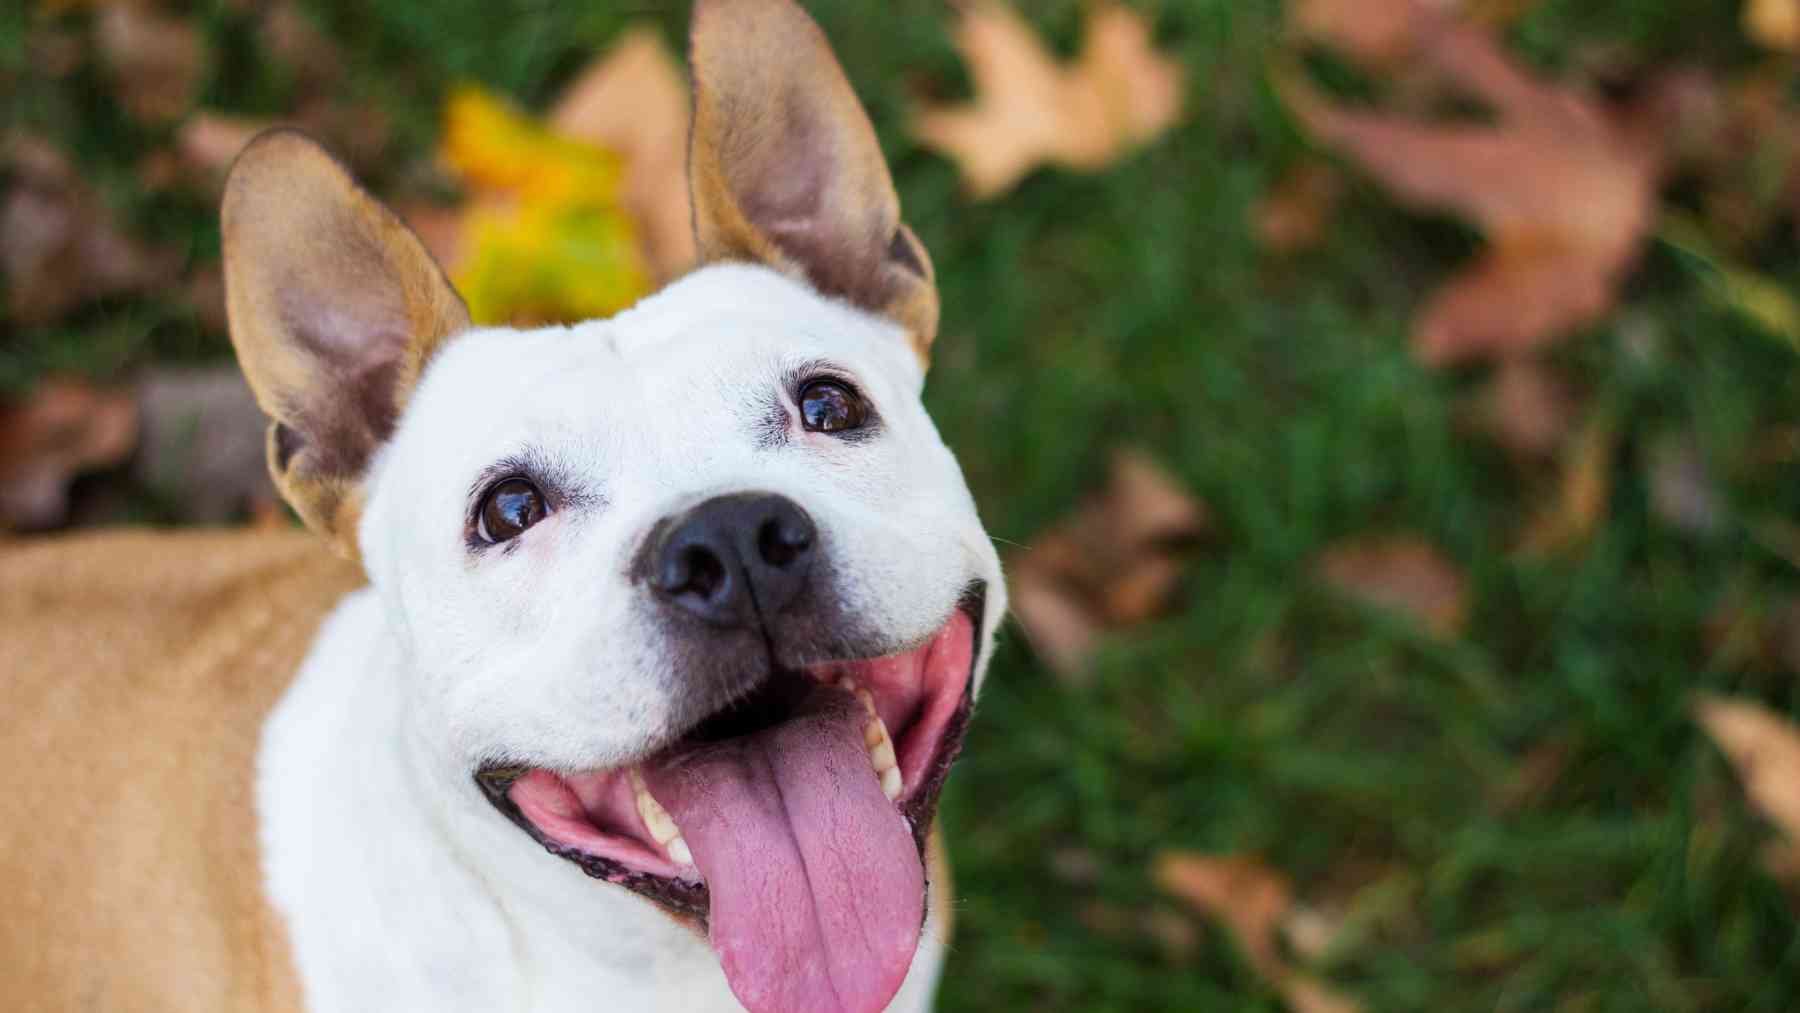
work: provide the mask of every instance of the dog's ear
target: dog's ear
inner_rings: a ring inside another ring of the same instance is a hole
[[[820,28],[791,0],[699,0],[693,13],[690,60],[694,79],[694,115],[688,163],[697,242],[702,262],[751,259],[803,278],[821,291],[893,320],[905,328],[922,361],[926,357],[937,327],[938,301],[930,260],[922,244],[900,218],[899,201],[873,129]]]
[[[260,134],[239,156],[228,178],[222,205],[223,252],[230,333],[242,367],[261,407],[273,419],[266,439],[269,464],[278,488],[307,524],[330,537],[340,552],[354,558],[364,473],[376,449],[391,435],[396,419],[427,361],[445,338],[470,326],[466,308],[422,244],[397,216],[356,184],[346,169],[309,138],[289,129]]]

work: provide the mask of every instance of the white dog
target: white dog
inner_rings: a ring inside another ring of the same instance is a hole
[[[872,129],[817,27],[789,0],[701,0],[692,32],[696,100],[690,174],[702,267],[614,319],[530,331],[476,327],[417,239],[313,143],[290,131],[259,137],[234,167],[222,209],[229,309],[238,356],[272,422],[268,453],[281,491],[309,525],[363,565],[370,586],[346,595],[317,630],[298,672],[249,672],[227,651],[160,716],[113,734],[57,730],[108,693],[180,694],[158,679],[76,679],[76,702],[0,728],[0,758],[20,767],[44,748],[153,753],[179,738],[179,773],[127,786],[151,825],[93,844],[94,821],[58,816],[85,788],[16,794],[0,819],[52,820],[50,831],[0,837],[5,882],[37,881],[0,936],[0,960],[16,961],[26,1007],[356,1010],[865,1010],[927,1008],[941,958],[944,905],[927,845],[937,796],[960,743],[1005,599],[1000,570],[958,468],[918,401],[938,309],[929,258],[905,224]],[[259,848],[221,847],[216,819],[240,758],[195,727],[241,721],[252,704],[217,704],[243,679],[288,685],[262,727],[254,785]],[[152,911],[73,855],[110,854],[184,898],[259,870],[271,917],[228,903],[162,902]],[[265,568],[217,598],[203,625],[256,632],[282,623]],[[23,699],[75,668],[20,621]],[[33,572],[81,567],[80,544],[40,546]]]

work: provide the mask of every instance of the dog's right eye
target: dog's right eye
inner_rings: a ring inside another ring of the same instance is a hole
[[[531,482],[519,478],[509,478],[494,485],[485,495],[478,516],[478,532],[483,541],[493,543],[508,541],[543,519],[548,514],[543,495]]]

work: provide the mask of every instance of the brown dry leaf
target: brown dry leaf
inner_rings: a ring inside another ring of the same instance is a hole
[[[687,270],[695,259],[686,171],[686,151],[690,103],[684,77],[655,27],[628,29],[610,51],[596,60],[571,83],[552,107],[547,120],[554,131],[605,148],[625,159],[624,203],[637,225],[646,258],[659,279],[667,280]]]
[[[1031,27],[1006,4],[987,0],[964,7],[954,36],[975,84],[976,99],[965,105],[922,105],[912,117],[911,132],[923,143],[944,153],[957,162],[969,190],[976,198],[996,197],[1041,163],[1083,171],[1096,171],[1167,130],[1179,118],[1183,96],[1184,68],[1153,48],[1149,27],[1139,14],[1112,2],[1089,7],[1082,50],[1071,66],[1060,65]]]
[[[1520,539],[1519,550],[1527,556],[1544,556],[1559,553],[1584,544],[1604,520],[1612,491],[1614,459],[1618,440],[1617,422],[1608,414],[1602,413],[1588,422],[1565,452],[1560,475],[1553,499],[1539,510],[1527,524]]]
[[[1653,221],[1659,162],[1655,148],[1627,130],[1593,99],[1539,80],[1511,62],[1489,33],[1450,20],[1416,0],[1417,59],[1439,78],[1494,107],[1497,124],[1428,122],[1386,113],[1359,112],[1333,102],[1293,77],[1284,88],[1295,114],[1321,141],[1339,150],[1389,187],[1399,199],[1417,206],[1459,213],[1481,225],[1491,241],[1488,250],[1431,298],[1413,327],[1414,351],[1428,364],[1443,365],[1535,348],[1592,322],[1608,310]]]
[[[1315,567],[1320,578],[1338,591],[1370,605],[1407,614],[1433,635],[1446,638],[1455,636],[1463,626],[1467,611],[1465,579],[1460,568],[1430,543],[1416,536],[1402,535],[1346,542],[1327,549]]]
[[[221,186],[226,173],[238,154],[255,136],[272,125],[270,121],[224,115],[202,110],[190,117],[182,124],[175,136],[176,151],[183,167],[189,172],[204,179],[209,190]]]
[[[1707,694],[1700,697],[1694,707],[1696,719],[1729,760],[1736,771],[1753,806],[1781,831],[1789,845],[1800,844],[1800,730],[1789,720],[1756,703]]]
[[[1103,630],[1140,623],[1164,609],[1183,572],[1182,550],[1205,533],[1211,522],[1206,508],[1151,459],[1137,450],[1121,450],[1114,453],[1107,486],[1014,558],[1009,566],[1013,609],[1034,646],[1055,672],[1075,680]]]
[[[1298,164],[1284,175],[1255,207],[1253,221],[1255,231],[1264,246],[1277,253],[1292,253],[1316,247],[1324,237],[1343,191],[1343,178],[1336,168],[1322,161],[1310,160]]]
[[[1573,426],[1578,408],[1575,396],[1561,378],[1545,364],[1533,358],[1509,358],[1501,363],[1481,395],[1475,413],[1477,425],[1517,458],[1532,461],[1551,458],[1563,446]]]
[[[1203,913],[1229,927],[1255,970],[1280,992],[1293,1013],[1360,1013],[1361,1004],[1337,993],[1316,978],[1291,966],[1281,950],[1279,940],[1284,925],[1292,917],[1293,895],[1286,878],[1254,858],[1206,855],[1188,852],[1165,852],[1157,857],[1151,875],[1158,885]]]
[[[1745,0],[1742,17],[1744,30],[1749,37],[1764,47],[1784,52],[1800,51],[1800,0]]]
[[[332,90],[342,76],[343,57],[336,44],[322,32],[292,0],[278,0],[263,11],[257,33],[262,50],[289,71],[302,91],[317,96]]]
[[[1186,852],[1165,852],[1156,859],[1151,878],[1163,889],[1230,928],[1253,966],[1265,977],[1273,979],[1281,973],[1285,963],[1278,944],[1278,933],[1293,900],[1286,878],[1256,859],[1240,856],[1217,856]]]
[[[114,224],[112,217],[77,177],[68,159],[48,144],[32,137],[14,136],[4,149],[4,161],[11,170],[11,186],[0,201],[0,271],[5,275],[9,313],[18,324],[36,324],[53,320],[87,300],[146,289],[166,283],[174,277],[175,258],[134,241]]]
[[[174,119],[188,108],[201,78],[206,55],[199,32],[186,21],[157,12],[142,4],[116,3],[104,5],[98,16],[95,40],[112,82],[115,96],[132,116],[143,122],[154,124]]]
[[[119,464],[131,453],[139,436],[137,399],[128,390],[100,388],[76,380],[54,380],[43,382],[25,402],[0,409],[0,527],[31,530],[53,527],[66,518],[68,485],[78,474]]]

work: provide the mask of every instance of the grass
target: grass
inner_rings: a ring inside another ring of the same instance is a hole
[[[1172,135],[1101,176],[1041,172],[995,203],[968,203],[949,164],[912,144],[900,126],[913,94],[967,90],[937,3],[813,4],[880,128],[909,217],[936,256],[946,313],[927,398],[998,538],[1026,542],[1097,483],[1108,449],[1123,442],[1148,448],[1213,507],[1221,537],[1196,559],[1178,610],[1105,646],[1084,689],[1055,680],[1009,631],[946,806],[961,903],[942,1009],[1279,1009],[1279,1001],[1220,930],[1178,953],[1138,928],[1174,906],[1149,881],[1152,858],[1169,848],[1255,853],[1293,878],[1299,895],[1348,913],[1321,969],[1374,1010],[1790,1010],[1800,1003],[1800,941],[1793,900],[1758,865],[1764,831],[1685,710],[1697,689],[1740,693],[1800,712],[1793,676],[1711,659],[1702,626],[1727,598],[1762,610],[1800,590],[1800,574],[1759,534],[1758,519],[1800,517],[1800,481],[1759,461],[1756,446],[1800,407],[1800,361],[1710,298],[1703,273],[1675,248],[1653,245],[1614,317],[1566,343],[1556,357],[1619,422],[1618,483],[1604,528],[1577,552],[1529,563],[1509,551],[1521,520],[1542,496],[1458,420],[1479,374],[1424,370],[1407,353],[1407,323],[1422,297],[1476,247],[1460,227],[1401,214],[1369,184],[1357,186],[1324,248],[1281,263],[1262,254],[1246,226],[1253,202],[1306,147],[1266,84],[1280,13],[1272,0],[1166,0],[1145,6],[1189,70],[1191,117]],[[444,88],[465,76],[539,104],[626,22],[647,14],[677,37],[686,11],[558,3],[312,3],[310,10],[347,52],[349,94],[390,116],[396,136],[391,184],[431,141]],[[157,140],[113,110],[93,76],[34,84],[21,47],[0,44],[10,113],[65,143],[131,223],[204,259],[217,256],[210,208],[193,199],[143,196],[131,184],[133,161]],[[1514,33],[1527,58],[1554,69],[1611,45],[1647,62],[1687,58],[1732,67],[1747,59],[1732,4],[1543,0]],[[1450,644],[1322,593],[1309,578],[1310,560],[1340,537],[1396,531],[1424,534],[1468,570],[1473,604],[1467,634]],[[0,388],[17,391],[51,368],[105,373],[152,359],[225,357],[229,347],[171,306],[152,299],[96,307],[51,328],[4,327]],[[1723,531],[1702,538],[1669,530],[1649,510],[1646,459],[1657,440],[1686,435],[1698,442],[1728,505]],[[245,115],[279,112],[290,87],[242,52],[214,68],[205,103]],[[1563,772],[1519,804],[1503,802],[1527,755],[1561,755]],[[1081,3],[1047,0],[1029,14],[1065,52],[1075,44]],[[1757,267],[1786,285],[1800,278],[1800,257],[1789,240],[1758,252]],[[243,39],[244,16],[226,3],[198,10],[215,40]]]

